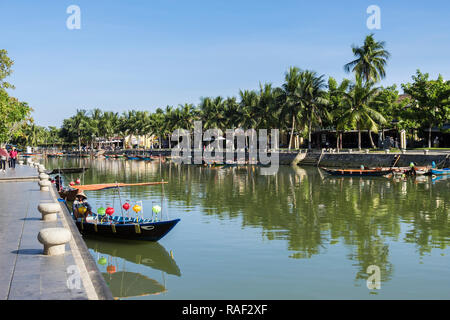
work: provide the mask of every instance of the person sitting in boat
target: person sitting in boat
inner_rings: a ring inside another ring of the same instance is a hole
[[[54,180],[55,185],[58,192],[62,191],[62,180],[60,176],[58,175],[57,175]]]
[[[77,194],[73,203],[72,210],[73,208],[73,214],[76,219],[81,218],[85,218],[90,215],[92,215],[92,209],[90,205],[87,200],[87,197],[82,190],[79,190]]]

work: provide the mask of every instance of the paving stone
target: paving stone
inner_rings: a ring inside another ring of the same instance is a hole
[[[41,202],[54,202],[51,192],[40,192],[37,181],[24,181],[16,182],[3,180],[7,178],[20,178],[38,175],[36,168],[25,166],[18,166],[15,171],[11,170],[4,176],[0,176],[0,299],[23,300],[67,300],[72,299],[81,300],[88,299],[82,282],[80,288],[70,289],[67,283],[68,276],[67,267],[76,264],[70,249],[70,245],[66,243],[66,254],[56,257],[42,256],[43,246],[37,241],[37,235],[41,229],[51,227],[64,227],[59,216],[56,222],[43,222],[37,207]]]

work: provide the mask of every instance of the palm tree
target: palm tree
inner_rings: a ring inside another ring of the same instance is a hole
[[[284,92],[283,96],[284,102],[281,114],[285,117],[292,117],[292,121],[291,134],[289,144],[289,150],[291,147],[296,120],[300,127],[308,127],[308,148],[311,149],[311,141],[312,127],[314,123],[321,123],[323,117],[329,117],[327,111],[324,107],[327,103],[325,85],[324,76],[318,76],[316,72],[307,70],[303,71],[293,66],[286,75],[283,86]]]
[[[244,130],[247,129],[256,128],[259,122],[256,114],[259,103],[259,96],[257,92],[252,90],[243,90],[245,91],[240,90],[240,112],[241,120],[238,126],[243,128]]]
[[[379,92],[379,88],[374,88],[374,82],[370,81],[363,84],[362,78],[357,76],[355,84],[351,87],[350,92],[343,92],[343,101],[344,111],[338,127],[342,129],[347,125],[354,126],[356,125],[358,132],[358,147],[361,151],[361,129],[366,128],[377,133],[377,121],[381,123],[386,123],[385,118],[370,106],[376,101]]]
[[[328,106],[331,116],[330,126],[334,124],[338,124],[341,120],[344,112],[343,105],[343,95],[348,89],[350,84],[350,80],[344,79],[339,85],[334,78],[330,77],[328,81],[328,98],[327,98],[329,102]],[[342,134],[336,126],[336,147],[338,150],[342,148]]]
[[[383,48],[386,46],[384,41],[376,42],[373,34],[366,36],[363,47],[352,46],[353,55],[357,58],[344,66],[344,70],[347,72],[353,71],[357,75],[363,78],[365,82],[371,81],[376,82],[385,77],[385,66],[391,54]]]
[[[257,128],[263,129],[267,129],[272,128],[276,126],[277,118],[279,112],[277,102],[277,96],[280,92],[279,90],[275,90],[269,82],[264,85],[260,84],[260,89],[258,95],[258,103],[256,107],[255,114],[257,121]]]
[[[304,100],[305,117],[308,124],[308,149],[311,149],[311,143],[312,125],[315,123],[321,124],[324,117],[331,118],[326,108],[328,101],[326,98],[326,91],[324,90],[325,86],[324,75],[318,76],[316,72],[310,71],[303,71],[300,75],[300,89],[302,100]]]
[[[294,129],[296,126],[296,122],[304,125],[303,121],[304,101],[300,95],[300,69],[296,67],[291,67],[285,75],[285,82],[282,86],[283,90],[282,94],[279,98],[282,107],[280,115],[280,118],[285,119],[291,124],[291,130],[288,149],[291,149],[292,141],[294,133]]]

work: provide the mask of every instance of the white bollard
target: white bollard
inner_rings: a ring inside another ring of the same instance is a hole
[[[45,246],[42,254],[51,256],[60,255],[65,253],[65,244],[69,242],[72,238],[71,234],[68,229],[62,228],[44,228],[39,232],[38,237],[38,241]]]
[[[39,175],[39,179],[42,180],[47,180],[49,179],[49,175],[45,173],[40,173]]]
[[[57,219],[57,213],[60,212],[61,208],[59,204],[60,203],[40,203],[38,206],[38,211],[41,213],[43,222],[44,221],[56,221]]]
[[[40,191],[48,191],[50,190],[51,182],[47,180],[41,180],[39,181]]]

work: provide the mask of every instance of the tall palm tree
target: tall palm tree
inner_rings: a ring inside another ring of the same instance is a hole
[[[296,128],[296,123],[304,125],[303,111],[304,111],[304,101],[301,96],[300,87],[300,76],[301,70],[296,67],[291,67],[288,72],[285,73],[285,81],[282,86],[283,90],[282,95],[279,97],[281,106],[280,118],[285,119],[290,125],[291,130],[288,148],[291,149],[292,142],[294,133],[294,129]]]
[[[294,131],[297,122],[297,127],[303,128],[307,126],[308,130],[308,148],[311,149],[311,141],[312,127],[314,123],[321,123],[323,117],[329,117],[325,107],[327,103],[324,76],[318,76],[316,72],[307,70],[303,71],[293,66],[286,75],[283,86],[284,92],[284,105],[281,114],[285,116],[292,117],[292,121],[291,134],[289,144],[289,150],[291,147]]]
[[[356,59],[348,63],[343,67],[346,72],[352,71],[357,75],[363,78],[363,80],[367,82],[371,81],[376,82],[385,77],[386,73],[385,70],[385,66],[391,54],[385,49],[385,42],[383,41],[376,42],[373,34],[366,36],[363,46],[360,47],[352,46],[353,53]]]
[[[257,110],[259,103],[259,96],[257,92],[252,90],[243,90],[245,91],[240,90],[239,97],[240,95],[240,112],[241,120],[238,127],[242,127],[244,130],[247,129],[256,128],[259,122],[257,116]]]
[[[374,82],[370,81],[363,84],[362,78],[357,76],[356,83],[351,88],[350,92],[343,92],[343,100],[344,112],[338,126],[342,129],[347,125],[356,126],[358,133],[358,147],[361,151],[361,131],[364,127],[372,131],[377,132],[377,122],[382,123],[386,123],[385,118],[377,111],[370,106],[376,101],[379,92],[379,88],[374,87]]]
[[[334,78],[330,77],[328,81],[328,99],[329,103],[328,107],[331,114],[332,121],[330,121],[330,126],[338,124],[341,120],[344,112],[343,103],[343,95],[348,89],[350,84],[350,80],[346,79],[342,80],[342,81],[339,85]],[[336,125],[336,147],[338,150],[342,148],[342,133]]]
[[[331,118],[326,107],[329,104],[326,96],[324,75],[318,76],[316,72],[305,70],[300,75],[300,90],[302,98],[304,101],[305,117],[308,124],[308,149],[311,149],[311,145],[312,125],[316,123],[321,124],[324,117],[325,118]]]

